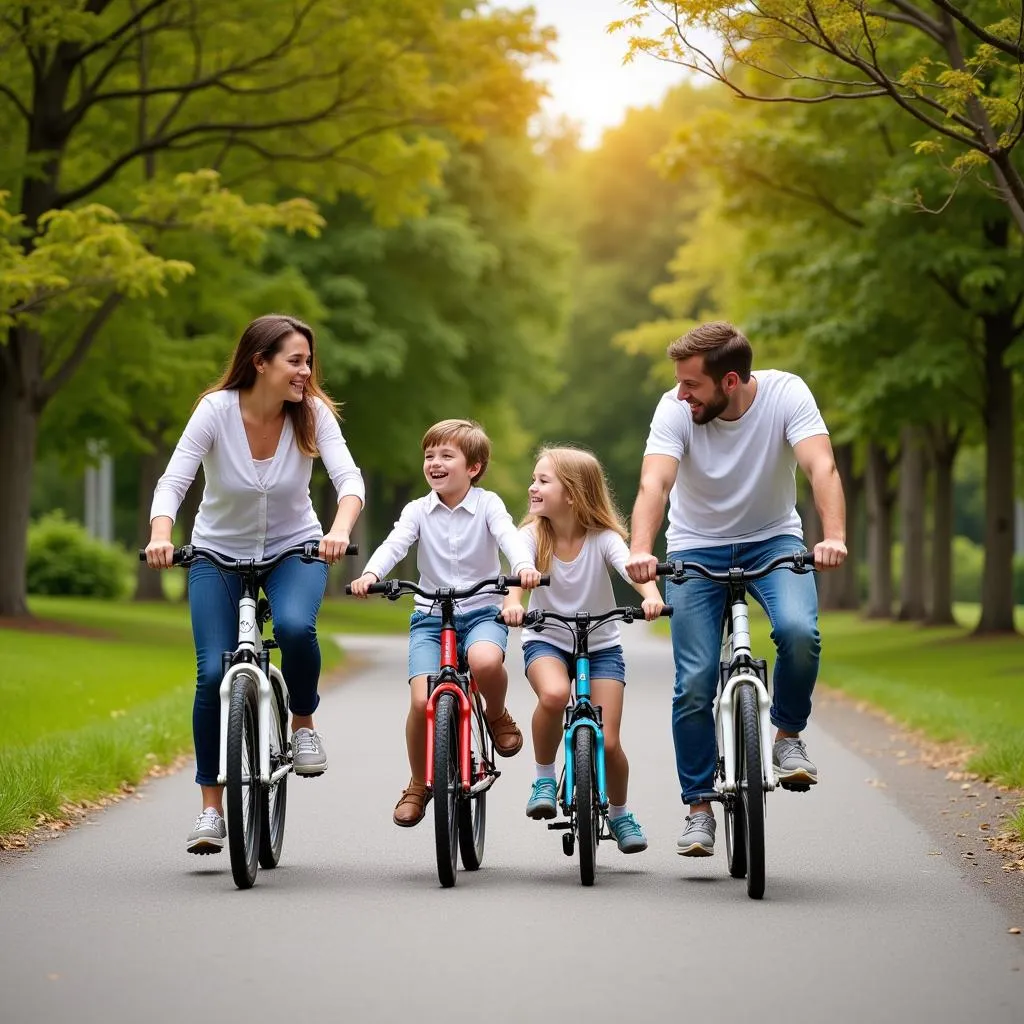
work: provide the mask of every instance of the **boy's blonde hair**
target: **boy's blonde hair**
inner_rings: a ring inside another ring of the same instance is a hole
[[[587,531],[613,530],[626,540],[628,533],[616,509],[601,464],[592,453],[584,449],[565,446],[542,448],[537,455],[537,462],[546,457],[551,463],[555,474],[571,500],[577,523]],[[554,546],[554,532],[549,520],[531,513],[525,517],[521,525],[533,525],[537,544],[536,568],[541,572],[550,572]]]
[[[422,439],[422,448],[424,452],[429,448],[449,444],[462,452],[469,466],[479,463],[481,468],[472,481],[475,486],[484,476],[491,454],[491,443],[482,426],[475,421],[463,419],[448,419],[436,423],[427,430]]]

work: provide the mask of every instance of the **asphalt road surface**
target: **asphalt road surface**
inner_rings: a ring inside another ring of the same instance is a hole
[[[1008,910],[966,881],[956,856],[943,857],[935,836],[902,810],[890,791],[865,785],[872,768],[817,723],[806,734],[823,782],[808,795],[775,792],[768,797],[767,890],[762,903],[747,899],[744,883],[727,877],[722,832],[715,858],[680,859],[674,845],[682,823],[669,726],[671,660],[667,643],[636,625],[624,628],[629,672],[623,739],[632,767],[630,803],[648,832],[649,851],[628,858],[602,843],[595,887],[581,888],[577,861],[562,855],[560,838],[522,813],[533,774],[530,747],[510,761],[490,794],[484,867],[446,891],[437,886],[431,814],[415,830],[400,830],[391,823],[392,808],[406,779],[403,730],[406,702],[404,638],[344,638],[366,666],[325,696],[317,717],[330,757],[330,771],[318,780],[290,780],[286,839],[280,868],[261,872],[252,891],[234,889],[227,856],[187,857],[183,841],[199,806],[190,768],[158,781],[64,836],[0,864],[0,1021],[20,1024],[227,1021],[475,1021],[642,1021],[891,1022],[1024,1022],[1024,937],[1010,935]],[[510,645],[510,708],[527,727],[532,704],[515,638]]]

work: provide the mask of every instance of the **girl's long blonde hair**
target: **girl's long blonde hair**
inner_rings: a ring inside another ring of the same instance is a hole
[[[629,534],[615,507],[601,464],[593,454],[587,450],[565,446],[542,448],[537,455],[537,462],[546,457],[552,465],[555,474],[571,500],[577,524],[587,531],[613,530],[626,540]],[[536,568],[541,572],[550,571],[555,539],[550,520],[530,513],[523,519],[521,526],[533,525],[537,546]]]

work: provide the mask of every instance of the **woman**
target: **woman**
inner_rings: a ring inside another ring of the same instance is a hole
[[[153,496],[147,563],[157,569],[172,565],[171,531],[177,511],[202,461],[206,483],[191,542],[232,558],[270,559],[286,548],[319,537],[322,561],[308,563],[295,556],[280,563],[262,582],[273,609],[274,629],[291,698],[293,765],[297,775],[317,776],[327,769],[327,756],[313,721],[321,662],[315,623],[326,585],[327,565],[343,557],[365,496],[362,478],[342,437],[335,404],[321,388],[312,328],[292,317],[272,315],[255,319],[243,333],[226,374],[198,402]],[[218,785],[221,654],[236,647],[240,579],[201,559],[189,569],[189,602],[198,664],[193,727],[202,809],[187,840],[187,851],[198,854],[219,852],[224,846],[223,787]],[[322,534],[308,491],[313,458],[319,454],[338,493],[338,511],[328,533]]]

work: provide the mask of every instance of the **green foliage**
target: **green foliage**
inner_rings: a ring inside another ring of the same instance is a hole
[[[119,549],[90,537],[82,525],[66,519],[60,512],[48,514],[30,527],[28,541],[27,589],[30,594],[84,596],[109,599],[121,596],[124,581],[129,564],[125,553]]]

